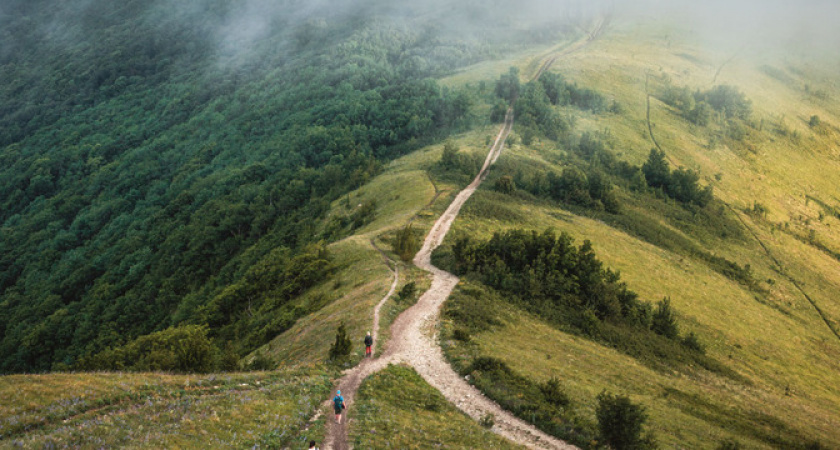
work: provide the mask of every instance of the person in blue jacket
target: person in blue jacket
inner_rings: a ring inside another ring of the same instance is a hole
[[[337,423],[341,424],[341,416],[344,409],[346,409],[346,405],[344,399],[341,395],[341,391],[338,390],[336,395],[333,400],[335,414]]]

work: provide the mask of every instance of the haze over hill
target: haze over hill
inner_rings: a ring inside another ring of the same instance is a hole
[[[102,446],[134,441],[140,422],[155,430],[147,444],[199,446],[206,432],[221,446],[281,446],[324,433],[324,419],[308,420],[329,391],[326,379],[362,360],[357,338],[370,329],[373,306],[382,300],[381,349],[387,349],[391,323],[430,287],[430,277],[409,262],[437,218],[476,174],[512,108],[514,129],[484,183],[464,205],[433,257],[434,264],[461,277],[434,333],[453,368],[489,398],[542,431],[588,449],[611,440],[600,426],[603,405],[617,398],[642,407],[650,435],[637,443],[696,448],[837,448],[840,404],[840,270],[840,112],[838,108],[836,3],[613,1],[268,1],[7,1],[0,3],[0,254],[0,370],[3,374],[78,370],[209,372],[286,367],[269,373],[172,377],[139,389],[147,375],[130,375],[130,388],[121,392],[122,375],[102,375],[105,390],[86,388],[83,398],[66,398],[73,385],[96,386],[96,374],[7,377],[24,408],[0,410],[0,446],[15,440],[32,447],[100,436]],[[383,447],[382,435],[399,442],[469,448],[477,442],[496,442],[406,367],[392,367],[363,382],[347,437],[359,448]],[[250,430],[221,429],[209,412],[178,412],[189,421],[159,422],[158,408],[172,410],[182,395],[249,423]],[[348,356],[330,352],[340,323],[354,341]],[[288,402],[273,410],[253,391],[288,392]],[[120,427],[101,419],[132,411]],[[282,428],[264,425],[272,413],[284,415]],[[414,423],[391,420],[409,411]],[[383,298],[393,283],[398,294]]]

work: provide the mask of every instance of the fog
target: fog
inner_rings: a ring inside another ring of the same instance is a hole
[[[237,5],[220,31],[219,41],[226,50],[248,45],[272,32],[272,23],[294,24],[351,14],[366,18],[379,17],[395,20],[433,20],[438,30],[465,34],[508,33],[503,24],[518,30],[571,20],[583,21],[598,15],[610,15],[616,23],[630,24],[653,21],[667,24],[676,31],[685,31],[686,35],[698,39],[700,44],[719,45],[728,43],[737,46],[777,50],[795,54],[810,53],[833,56],[840,45],[840,29],[835,22],[840,16],[840,2],[833,0],[807,0],[800,2],[785,0],[707,0],[701,1],[675,0],[598,0],[592,1],[570,0],[460,0],[379,1],[375,0],[244,0]]]
[[[171,26],[173,21],[183,20],[185,24],[198,23],[211,29],[206,35],[219,50],[220,58],[241,59],[250,53],[253,47],[269,37],[292,36],[292,30],[308,23],[329,27],[349,17],[358,18],[358,24],[370,20],[386,20],[394,24],[411,21],[437,33],[454,34],[461,38],[494,39],[501,42],[513,33],[536,28],[582,23],[596,16],[610,15],[615,26],[632,26],[638,23],[655,23],[669,27],[674,35],[712,46],[728,45],[757,50],[776,50],[792,55],[809,54],[835,58],[840,47],[840,29],[835,23],[840,16],[840,2],[833,0],[805,0],[801,2],[786,0],[517,0],[214,0],[153,0],[149,1],[129,0],[119,14],[132,14],[144,10],[152,19]],[[23,52],[26,44],[16,41],[8,30],[33,27],[43,41],[61,48],[85,37],[84,28],[85,18],[97,14],[98,0],[0,0],[0,58]],[[120,17],[106,19],[118,23]],[[278,45],[278,51],[289,51]]]

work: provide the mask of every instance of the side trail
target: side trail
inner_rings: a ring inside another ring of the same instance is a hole
[[[459,281],[458,277],[431,264],[431,254],[441,244],[461,209],[487,176],[490,166],[496,162],[513,127],[514,117],[513,108],[509,107],[504,123],[491,147],[480,172],[470,184],[458,194],[443,214],[435,223],[413,261],[416,266],[432,274],[432,285],[420,298],[417,303],[397,317],[391,327],[391,338],[380,358],[365,359],[357,366],[346,371],[338,382],[337,389],[341,391],[347,405],[352,410],[356,392],[365,378],[385,368],[390,364],[405,364],[414,368],[431,386],[440,391],[446,399],[476,421],[491,413],[494,417],[493,431],[513,442],[532,449],[552,449],[569,450],[577,448],[543,432],[516,417],[485,396],[452,369],[436,342],[436,327],[441,307]],[[328,415],[325,440],[322,448],[329,450],[346,450],[352,448],[348,441],[348,416],[339,425]],[[608,23],[608,18],[602,18],[585,38],[545,61],[535,75],[535,80],[560,57],[583,49],[598,37]],[[374,309],[374,346],[378,341],[379,308],[393,295],[398,282],[398,274],[394,263],[394,279],[391,289]]]

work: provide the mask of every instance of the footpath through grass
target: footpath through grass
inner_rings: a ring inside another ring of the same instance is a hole
[[[120,373],[27,375],[0,377],[0,447],[47,448],[70,447],[77,448],[268,448],[303,447],[303,441],[323,438],[323,418],[312,425],[307,423],[331,389],[331,374],[318,367],[283,371],[203,375],[132,374]]]
[[[390,366],[386,369],[371,376],[361,386],[356,404],[349,407],[355,408],[354,416],[356,420],[351,429],[353,445],[357,448],[371,449],[376,448],[423,449],[434,448],[461,449],[522,449],[484,428],[453,406],[436,390],[427,384],[413,369],[402,366]]]

